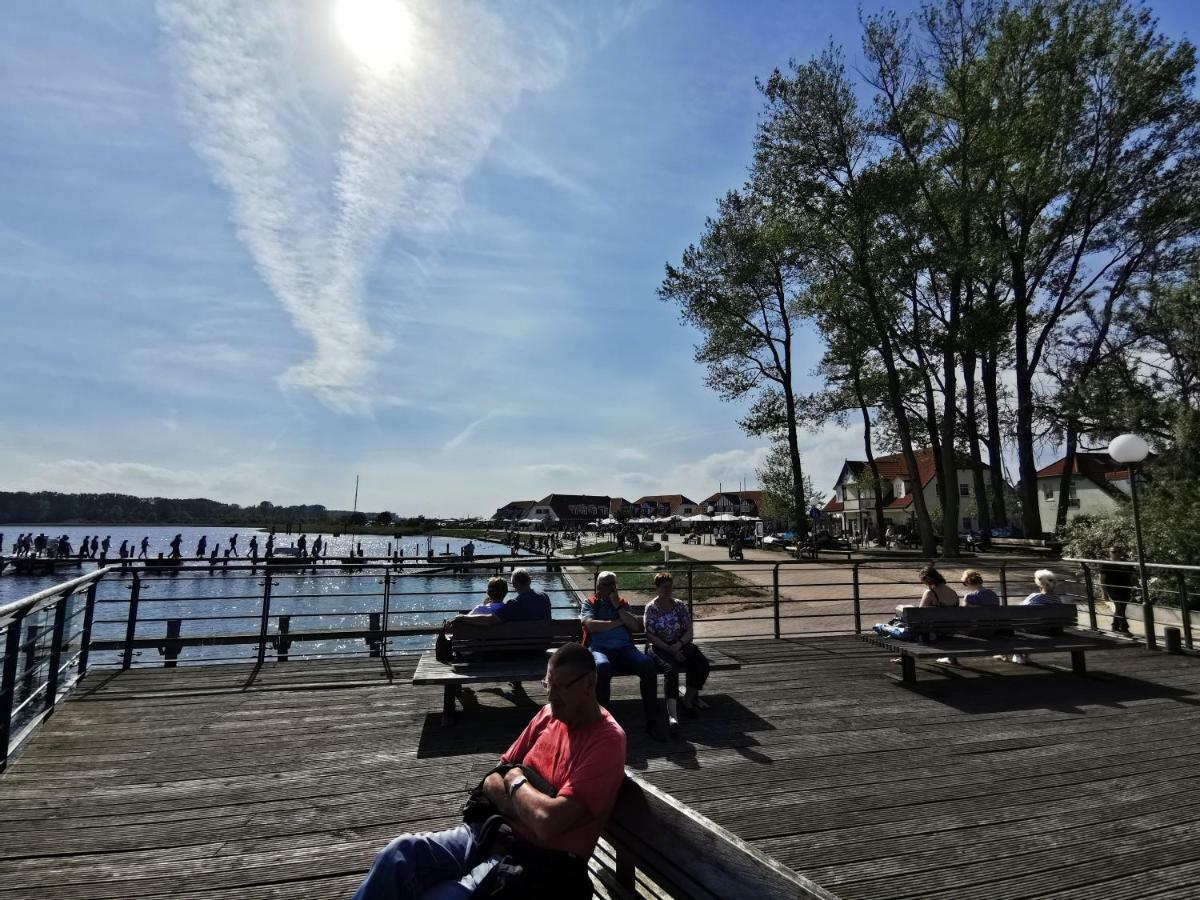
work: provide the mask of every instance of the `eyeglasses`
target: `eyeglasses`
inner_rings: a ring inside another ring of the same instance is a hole
[[[585,672],[565,684],[555,684],[554,687],[561,691],[565,691],[580,681],[587,676],[590,672]],[[543,689],[549,692],[552,686],[546,677],[539,681]]]

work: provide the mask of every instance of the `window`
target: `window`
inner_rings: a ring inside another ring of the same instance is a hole
[[[1053,499],[1054,495],[1054,489],[1051,487],[1045,487],[1043,490],[1043,496],[1046,500]]]
[[[972,530],[972,520],[969,516],[962,519],[962,527],[964,531],[968,531]]]
[[[897,481],[896,486],[896,490],[895,492],[897,497],[904,497],[906,489],[904,481]]]
[[[964,483],[960,483],[959,487],[960,489],[960,496],[966,497],[970,496],[970,488],[969,484]]]

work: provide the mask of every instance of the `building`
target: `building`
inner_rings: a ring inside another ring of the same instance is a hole
[[[610,499],[609,515],[617,519],[622,513],[632,517],[632,505],[624,498],[617,497]]]
[[[726,513],[736,515],[745,515],[755,517],[760,517],[763,503],[763,491],[758,490],[731,492],[719,492],[711,495],[702,502],[701,506],[704,513],[710,515]]]
[[[647,495],[639,498],[632,503],[632,512],[635,517],[648,517],[652,518],[678,516],[685,517],[697,514],[700,510],[700,506],[684,495],[680,494],[672,495]]]
[[[913,477],[901,453],[875,457],[875,464],[882,486],[884,522],[895,525],[911,525],[915,521],[914,490],[921,490],[928,510],[941,509],[933,450],[923,449],[915,452],[918,472]],[[875,490],[863,476],[869,475],[869,467],[866,461],[846,460],[834,486],[834,495],[822,509],[822,523],[832,531],[856,535],[873,533],[875,522]],[[959,495],[959,527],[964,531],[979,530],[979,521],[975,503],[974,477],[969,461],[961,458],[954,478]]]
[[[602,520],[610,515],[612,498],[608,496],[551,494],[534,503],[526,512],[526,517],[537,519],[545,524],[568,528],[575,528],[584,526],[591,522]]]
[[[511,501],[498,509],[492,516],[493,521],[508,522],[514,522],[526,517],[526,511],[537,502],[534,500],[518,500],[516,501]]]
[[[1130,471],[1127,466],[1117,463],[1105,452],[1077,452],[1074,457],[1067,515],[1067,521],[1084,514],[1103,514],[1112,511],[1131,497]],[[1044,532],[1051,533],[1055,530],[1062,474],[1065,461],[1065,456],[1036,472],[1038,489],[1040,521]]]

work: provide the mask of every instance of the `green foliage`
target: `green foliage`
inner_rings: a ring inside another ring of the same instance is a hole
[[[266,501],[247,507],[204,499],[144,498],[112,493],[0,492],[0,522],[27,523],[31,524],[77,522],[163,524],[262,525],[319,521],[328,518],[331,513],[321,505],[276,506]]]
[[[794,499],[793,482],[789,451],[786,441],[778,440],[772,444],[761,467],[755,471],[764,494],[761,514],[764,519],[785,523],[791,528],[803,517],[807,515],[808,508],[815,505],[819,508],[824,505],[824,497],[814,486],[809,476],[803,475],[804,495],[804,508],[798,510]]]
[[[374,524],[387,526],[393,524],[394,516],[390,511],[383,511],[376,514],[373,520]]]

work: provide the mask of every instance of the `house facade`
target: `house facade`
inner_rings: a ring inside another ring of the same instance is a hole
[[[1102,514],[1111,512],[1130,499],[1132,489],[1129,468],[1112,460],[1107,453],[1079,452],[1074,456],[1068,501],[1067,522],[1082,514]],[[1065,457],[1037,471],[1039,511],[1043,532],[1050,533],[1055,531],[1061,481]]]
[[[534,504],[527,512],[528,517],[537,519],[548,525],[556,525],[569,528],[583,527],[590,522],[601,520],[609,516],[612,498],[608,496],[551,494]]]
[[[493,521],[506,522],[513,522],[527,517],[527,511],[537,502],[533,500],[516,500],[508,503],[496,510],[492,517]]]
[[[761,516],[763,493],[760,489],[734,492],[719,492],[709,496],[701,503],[702,511],[708,515],[722,514],[745,515],[755,517]]]
[[[647,495],[639,498],[632,503],[632,512],[635,517],[648,517],[652,518],[678,516],[684,517],[694,515],[700,512],[700,505],[680,493],[674,495]]]
[[[881,484],[884,520],[887,524],[912,526],[915,522],[914,491],[921,490],[928,509],[940,508],[940,503],[934,455],[930,448],[916,451],[917,473],[911,473],[903,455],[899,453],[875,457],[875,464]],[[822,517],[819,523],[835,533],[872,536],[875,529],[875,488],[869,484],[869,467],[866,461],[846,460],[834,486],[834,495],[821,510]],[[964,531],[979,530],[979,519],[975,501],[974,474],[966,460],[960,460],[954,480],[959,496],[959,528]]]

